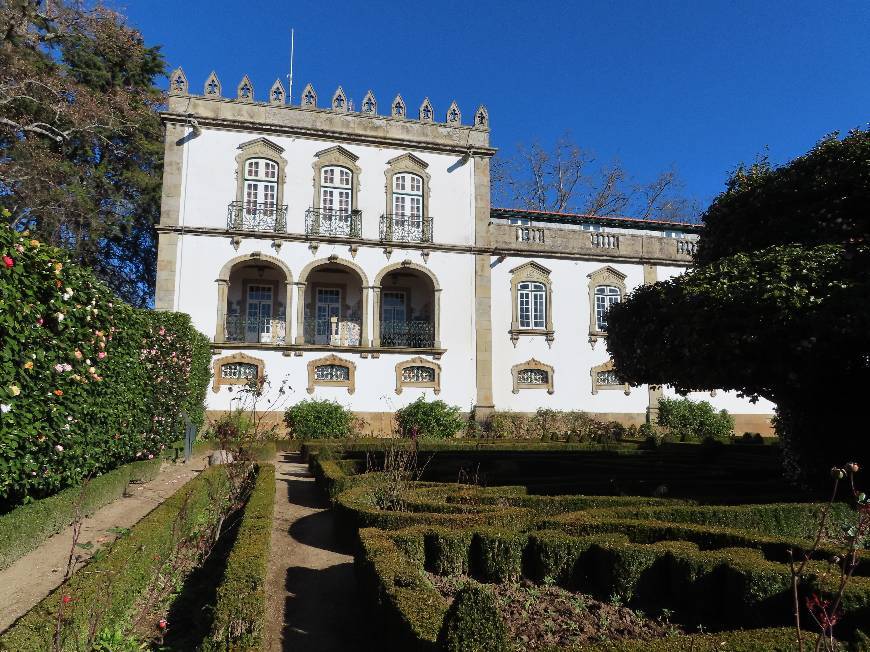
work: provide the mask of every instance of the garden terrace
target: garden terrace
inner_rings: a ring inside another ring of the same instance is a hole
[[[739,445],[709,446],[682,444],[646,449],[628,444],[606,447],[541,447],[420,445],[415,468],[422,469],[422,481],[396,480],[394,444],[365,442],[341,447],[310,445],[306,448],[312,472],[332,499],[340,525],[347,536],[357,532],[362,546],[356,560],[361,586],[386,650],[453,650],[444,632],[455,632],[463,620],[449,604],[467,582],[494,593],[498,614],[475,614],[472,619],[486,624],[511,616],[523,594],[547,595],[568,605],[595,601],[597,613],[617,615],[632,622],[631,612],[614,609],[620,605],[652,616],[621,633],[598,626],[598,634],[546,649],[711,650],[724,641],[729,650],[793,650],[790,553],[800,558],[810,549],[823,505],[804,501],[780,482],[774,448]],[[859,551],[858,564],[844,596],[839,635],[848,638],[870,618],[870,551]],[[839,572],[829,561],[838,549],[825,541],[809,561],[803,589],[830,597],[836,593]],[[842,523],[854,511],[846,504],[834,503],[830,523]],[[492,478],[517,484],[484,487],[456,480]],[[554,489],[569,486],[593,488],[589,493],[553,493]],[[648,489],[669,482],[680,489],[664,495]],[[645,488],[647,495],[621,495],[620,486]],[[669,627],[672,635],[657,639],[653,634]],[[521,649],[544,649],[526,639]],[[709,482],[712,468],[718,471],[715,484]],[[606,479],[618,477],[619,488]]]

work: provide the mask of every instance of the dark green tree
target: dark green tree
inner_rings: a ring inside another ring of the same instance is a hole
[[[18,229],[26,228],[44,240],[67,248],[76,261],[90,267],[123,298],[139,306],[150,303],[156,267],[154,225],[159,218],[162,165],[162,136],[160,122],[155,110],[164,99],[154,82],[166,69],[158,47],[147,47],[139,33],[125,24],[122,16],[101,6],[89,9],[68,0],[11,0],[0,4],[0,147],[0,205],[11,211],[11,223]]]
[[[810,482],[821,477],[826,468],[852,460],[870,464],[870,437],[867,433],[865,409],[870,378],[870,131],[857,129],[841,140],[836,133],[823,139],[813,150],[784,166],[773,167],[765,160],[738,168],[729,179],[726,190],[707,208],[695,267],[682,276],[637,289],[623,304],[614,306],[608,318],[608,348],[621,375],[629,383],[670,384],[682,391],[722,388],[737,391],[752,398],[763,397],[777,403],[776,430],[783,446],[787,473]]]

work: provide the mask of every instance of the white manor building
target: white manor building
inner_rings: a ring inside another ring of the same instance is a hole
[[[427,98],[412,117],[400,95],[381,113],[371,91],[355,111],[340,87],[323,109],[312,86],[304,88],[300,106],[288,105],[280,80],[270,88],[267,101],[256,101],[252,84],[246,76],[228,99],[213,72],[200,95],[191,93],[182,69],[172,72],[165,124],[165,166],[159,239],[156,308],[189,312],[196,327],[213,339],[213,384],[207,400],[209,411],[229,411],[238,395],[231,387],[266,374],[274,393],[287,378],[291,403],[309,397],[334,399],[367,420],[370,433],[389,433],[392,411],[425,394],[484,417],[493,410],[532,412],[540,407],[584,411],[626,423],[644,423],[667,388],[630,387],[617,381],[606,351],[606,308],[640,285],[680,274],[691,262],[698,226],[492,208],[490,204],[490,123],[482,105],[465,124],[455,102],[440,121]],[[693,395],[735,415],[737,431],[770,432],[771,403],[753,403],[727,392]]]

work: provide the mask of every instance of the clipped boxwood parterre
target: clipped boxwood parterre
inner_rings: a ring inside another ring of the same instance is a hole
[[[156,477],[162,461],[158,459],[135,462],[120,467],[90,480],[85,485],[68,488],[52,496],[26,504],[0,516],[0,569],[5,568],[22,556],[34,550],[47,539],[72,523],[79,513],[84,516],[90,515],[100,508],[123,496],[129,483],[150,481]]]
[[[89,631],[98,631],[103,627],[124,621],[136,600],[181,541],[220,517],[215,511],[228,502],[233,488],[226,469],[220,465],[208,469],[190,481],[133,527],[128,534],[118,539],[105,553],[101,551],[89,563],[17,621],[0,636],[0,650],[15,652],[52,649],[57,613],[63,608],[62,650],[82,650]]]
[[[275,467],[271,464],[260,464],[256,481],[244,510],[237,537],[229,556],[221,583],[218,588],[211,631],[201,647],[204,652],[232,651],[237,652],[261,650],[266,624],[266,597],[265,588],[267,577],[275,496]]]

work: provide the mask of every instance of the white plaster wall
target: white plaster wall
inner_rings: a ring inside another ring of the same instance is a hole
[[[494,256],[491,260],[492,270],[493,379],[495,409],[530,412],[542,407],[565,410],[577,409],[592,412],[645,413],[649,402],[646,387],[631,388],[628,397],[620,390],[601,390],[593,396],[590,369],[608,360],[605,341],[599,339],[594,348],[589,342],[589,314],[588,275],[607,264],[598,262],[509,257],[500,262]],[[551,270],[553,298],[552,312],[555,337],[550,348],[543,336],[521,336],[514,348],[508,332],[511,326],[512,313],[511,270],[531,260]],[[554,367],[554,392],[551,396],[544,390],[520,390],[518,394],[512,394],[511,366],[534,358]],[[643,265],[614,263],[610,265],[626,275],[626,287],[628,291],[643,283]]]
[[[427,171],[430,175],[429,214],[433,219],[434,241],[440,243],[473,244],[474,237],[472,165],[457,156],[373,146],[342,143],[344,148],[359,156],[357,164],[361,169],[358,208],[362,210],[363,238],[379,238],[379,218],[386,210],[386,172],[388,161],[409,151],[429,164]],[[257,134],[205,129],[200,134],[186,143],[183,167],[181,225],[225,229],[228,203],[236,200],[236,157],[240,152],[238,145],[256,138]],[[314,173],[312,165],[317,152],[335,146],[336,142],[270,135],[266,138],[285,149],[282,155],[287,161],[283,203],[288,205],[287,230],[291,233],[304,233],[305,211],[314,205]]]
[[[474,291],[474,261],[471,255],[434,251],[425,263],[419,251],[395,250],[388,261],[381,247],[360,247],[354,260],[345,245],[321,245],[315,256],[305,243],[286,242],[277,253],[263,240],[244,239],[236,252],[228,238],[189,234],[180,237],[180,251],[178,263],[180,288],[178,309],[191,315],[194,325],[212,340],[216,329],[217,305],[217,285],[215,281],[224,265],[235,257],[258,252],[278,258],[290,268],[295,282],[304,266],[313,261],[326,261],[331,254],[353,262],[362,268],[370,285],[383,268],[406,259],[426,267],[435,275],[442,290],[440,329],[441,344],[447,351],[438,362],[441,366],[441,399],[468,409],[475,398],[474,328],[473,317]],[[364,358],[352,351],[335,351],[357,364],[356,394],[350,395],[343,389],[317,387],[315,396],[333,398],[357,411],[387,411],[406,404],[428,390],[405,388],[400,396],[395,395],[395,364],[414,356],[382,353],[380,359]],[[249,351],[249,354],[266,360],[266,372],[274,384],[273,391],[277,392],[281,380],[287,375],[296,401],[307,396],[307,361],[330,354],[326,352],[305,352],[303,356],[284,357],[280,351]],[[209,394],[208,409],[226,409],[233,395],[225,391],[217,395]],[[287,338],[295,338],[297,299],[294,285]],[[370,295],[367,319],[371,338],[374,306]],[[228,355],[238,350],[227,346],[221,355]]]

